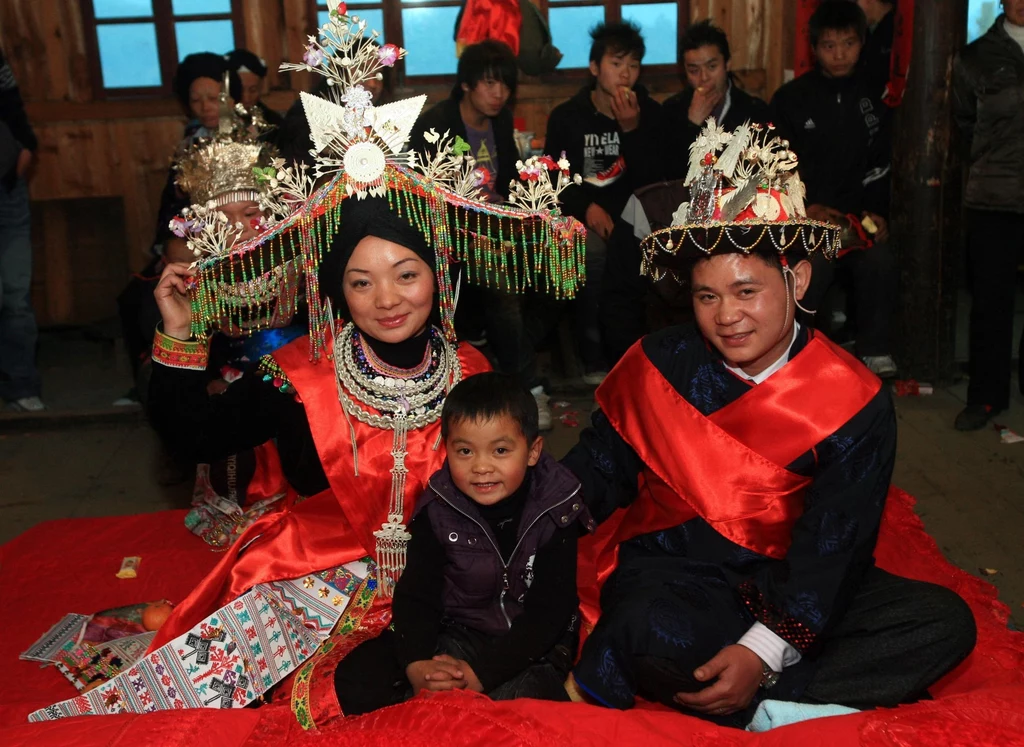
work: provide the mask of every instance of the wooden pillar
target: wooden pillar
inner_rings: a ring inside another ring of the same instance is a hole
[[[948,0],[919,3],[914,20],[912,58],[905,98],[895,114],[894,133],[891,233],[901,272],[897,328],[894,337],[897,360],[903,372],[921,381],[949,381],[954,371],[954,343],[956,302],[962,254],[959,225],[961,210],[960,164],[955,151],[951,107],[952,59],[965,40],[967,0]]]

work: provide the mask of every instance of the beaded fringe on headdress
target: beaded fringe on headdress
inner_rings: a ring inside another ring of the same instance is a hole
[[[531,287],[557,298],[572,298],[584,279],[585,234],[577,222],[562,217],[548,217],[519,208],[480,204],[437,189],[412,170],[391,167],[384,174],[384,188],[389,204],[432,244],[436,257],[435,267],[443,331],[448,341],[454,341],[455,296],[449,269],[452,262],[466,263],[470,282],[518,294]],[[280,294],[295,296],[298,275],[305,276],[312,358],[318,359],[325,348],[328,313],[320,294],[318,266],[344,220],[344,200],[351,199],[338,178],[315,194],[303,210],[280,223],[257,240],[233,250],[230,257],[213,257],[199,262],[193,281],[192,308],[192,335],[203,336],[227,324],[256,329],[262,316],[252,313]],[[291,262],[299,272],[283,273],[280,268]]]

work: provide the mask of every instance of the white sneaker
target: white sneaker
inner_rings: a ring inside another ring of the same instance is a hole
[[[135,388],[132,388],[122,396],[112,402],[112,406],[117,407],[128,407],[141,404],[137,394]]]
[[[27,412],[38,412],[46,409],[46,406],[38,396],[31,396],[17,399],[9,403],[8,409],[16,411]]]
[[[530,390],[537,404],[538,410],[538,426],[540,430],[550,430],[553,426],[553,419],[551,410],[549,404],[550,397],[545,391],[542,385],[538,385]]]
[[[862,358],[862,361],[868,369],[881,378],[891,377],[897,374],[898,369],[891,355],[883,355],[879,356],[867,356]]]
[[[583,374],[582,379],[584,383],[590,386],[599,386],[608,375],[606,371],[596,371],[594,372],[590,372]]]

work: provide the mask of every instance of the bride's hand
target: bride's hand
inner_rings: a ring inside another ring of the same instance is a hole
[[[165,267],[154,293],[155,299],[162,317],[164,333],[171,337],[185,341],[191,337],[191,305],[188,294],[187,281],[193,274],[186,263],[171,263]]]

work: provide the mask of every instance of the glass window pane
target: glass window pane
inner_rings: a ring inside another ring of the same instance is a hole
[[[154,23],[132,23],[128,24],[102,24],[97,26],[97,32],[103,84],[105,88],[119,88],[160,86],[162,82],[157,46],[155,27]]]
[[[406,74],[410,76],[423,75],[438,75],[455,74],[457,66],[457,59],[455,55],[454,28],[459,9],[456,5],[445,7],[413,8],[402,8],[402,19],[405,46],[409,55],[405,58]]]
[[[231,0],[173,0],[172,7],[172,11],[174,15],[196,15],[229,14],[231,11]]]
[[[201,21],[179,22],[175,24],[177,47],[179,61],[189,54],[200,52],[211,52],[219,54],[225,54],[235,48],[232,22],[227,20]]]
[[[131,17],[149,17],[153,16],[152,0],[92,0],[96,19]]]
[[[554,45],[562,52],[563,57],[558,66],[559,69],[588,67],[591,42],[589,34],[590,29],[604,20],[604,6],[560,7],[550,6],[549,11],[549,24]]]
[[[384,42],[384,29],[383,10],[379,8],[371,8],[355,9],[350,2],[349,9],[351,12],[362,20],[366,19],[367,25],[364,36],[368,38],[371,36],[370,31],[375,30],[379,32],[378,41]],[[318,12],[318,27],[322,27],[327,22],[329,13],[325,10]]]
[[[677,55],[677,30],[678,8],[675,2],[623,5],[621,9],[623,20],[632,22],[640,26],[644,38],[646,49],[643,65],[666,64],[675,64]]]
[[[1001,12],[1000,3],[996,0],[968,0],[968,15],[967,42],[970,43],[985,33],[992,25]]]

